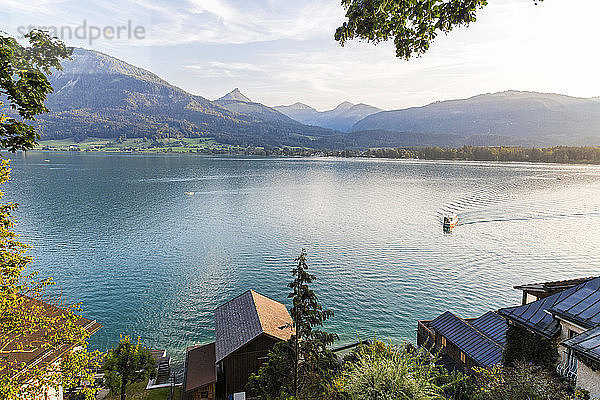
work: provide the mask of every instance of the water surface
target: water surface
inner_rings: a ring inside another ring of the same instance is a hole
[[[12,156],[13,180],[5,187],[8,200],[19,202],[18,230],[32,247],[35,268],[45,276],[53,276],[65,301],[82,301],[86,316],[105,325],[91,340],[92,347],[104,350],[118,340],[120,334],[139,335],[147,346],[167,349],[180,358],[186,346],[213,339],[213,311],[216,306],[250,288],[284,302],[293,261],[303,247],[307,249],[309,264],[319,280],[314,286],[323,304],[335,310],[335,317],[327,327],[339,333],[344,342],[374,336],[395,341],[414,340],[417,319],[431,318],[448,309],[465,317],[476,316],[488,310],[518,304],[521,295],[511,287],[517,284],[600,274],[600,167],[582,166],[411,161],[405,160],[253,158],[167,155],[76,154],[31,152]],[[441,217],[455,212],[462,221],[453,234],[442,234]]]

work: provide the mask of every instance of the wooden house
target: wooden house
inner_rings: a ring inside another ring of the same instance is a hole
[[[208,344],[188,347],[186,351],[184,383],[182,389],[182,400],[214,400],[216,397],[216,376],[215,353],[215,343],[213,342]]]
[[[219,398],[227,398],[237,393],[245,392],[248,379],[252,373],[257,372],[262,364],[267,360],[268,353],[276,343],[289,339],[293,335],[292,320],[285,305],[253,291],[249,290],[215,309],[215,360],[217,368],[217,392]]]

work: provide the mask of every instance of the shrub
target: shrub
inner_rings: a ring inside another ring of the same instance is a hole
[[[342,372],[333,382],[331,398],[339,398],[369,400],[423,400],[444,399],[442,388],[436,384],[440,371],[428,353],[412,349],[405,345],[397,347],[376,341],[371,345],[360,346],[353,354],[354,361],[350,361],[345,364]]]
[[[480,369],[476,370],[475,378],[480,388],[474,397],[474,400],[566,400],[585,399],[585,395],[579,392],[573,393],[570,386],[557,377],[540,367],[529,363],[517,362],[512,367],[503,369],[499,366],[492,369]]]

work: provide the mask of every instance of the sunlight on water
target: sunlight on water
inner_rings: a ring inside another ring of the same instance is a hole
[[[7,185],[7,200],[19,202],[18,230],[33,248],[34,267],[58,282],[57,288],[68,301],[82,301],[86,315],[105,325],[91,340],[93,347],[104,349],[124,334],[138,335],[151,347],[166,348],[180,358],[186,346],[213,339],[213,310],[219,304],[249,288],[284,302],[294,257],[306,246],[312,271],[318,276],[317,291],[323,303],[336,311],[329,328],[340,332],[343,341],[375,336],[396,341],[413,340],[417,321],[450,310],[467,317],[520,302],[520,295],[511,286],[528,282],[598,274],[600,231],[600,167],[581,166],[394,161],[384,160],[216,158],[194,156],[33,153],[13,156],[13,181]],[[446,214],[457,214],[461,222],[452,234],[443,235],[441,221]]]

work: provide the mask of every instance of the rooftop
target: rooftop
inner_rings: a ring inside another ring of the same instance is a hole
[[[568,340],[562,343],[566,347],[570,348],[577,353],[585,356],[595,361],[600,362],[600,327],[587,331]]]
[[[555,281],[536,283],[529,284],[516,286],[513,288],[520,290],[528,292],[532,294],[552,294],[578,285],[586,282],[590,280],[594,279],[594,277],[585,277],[583,278],[578,278],[566,280]]]
[[[489,312],[476,319],[469,321],[463,319],[456,316],[450,312],[445,312],[428,324],[430,326],[459,348],[463,352],[481,366],[488,367],[501,363],[507,327],[506,320],[494,312]]]
[[[22,371],[34,366],[41,366],[51,364],[79,344],[74,342],[59,344],[52,344],[48,335],[53,336],[53,333],[48,331],[42,327],[32,332],[20,333],[14,333],[7,338],[9,342],[0,355],[0,374],[10,373],[13,377],[19,375]],[[50,317],[58,318],[58,322],[62,316],[67,320],[70,314],[62,308],[33,298],[26,297],[22,305],[23,307],[35,309],[35,315],[41,315],[38,313],[43,313]],[[79,317],[75,322],[76,325],[83,328],[90,336],[103,326],[95,321],[91,321],[83,317]],[[17,371],[10,367],[15,364],[24,364],[24,368]]]
[[[566,319],[588,329],[594,328],[600,324],[600,279],[583,285],[569,296],[554,304],[548,311],[556,317],[562,319]]]
[[[213,342],[208,344],[188,347],[186,351],[186,375],[185,388],[186,392],[194,390],[207,385],[216,381],[215,350],[215,343]]]
[[[585,325],[588,329],[600,323],[600,315],[598,307],[592,307],[600,302],[600,278],[593,278],[577,285],[553,294],[547,297],[525,305],[500,309],[499,314],[548,338],[554,338],[560,331],[560,324],[555,316],[564,318]]]
[[[252,290],[250,290],[218,307],[215,311],[216,362],[219,362],[246,344],[263,334],[282,340],[288,340],[294,331],[291,326],[292,320],[285,305],[260,294]]]

